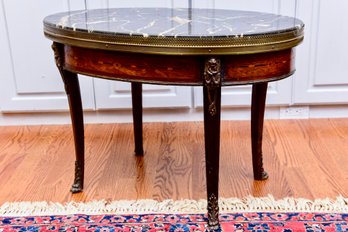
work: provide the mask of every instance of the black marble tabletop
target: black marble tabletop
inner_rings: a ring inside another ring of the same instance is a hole
[[[110,9],[83,10],[59,13],[48,16],[44,19],[44,34],[50,39],[56,42],[68,45],[117,51],[159,54],[203,55],[208,54],[247,54],[288,49],[296,46],[303,40],[304,28],[302,21],[295,18],[267,13],[245,11],[214,9],[160,8],[114,8]]]
[[[173,38],[182,37],[238,37],[277,33],[295,30],[304,28],[301,20],[289,17],[266,13],[242,11],[211,9],[192,9],[148,8],[119,8],[117,9],[101,9],[84,11],[76,11],[61,13],[49,16],[44,19],[44,24],[68,30],[121,35],[148,37],[169,37]]]

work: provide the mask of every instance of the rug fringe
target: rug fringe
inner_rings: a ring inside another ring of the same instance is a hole
[[[55,215],[80,214],[88,214],[92,215],[105,214],[137,214],[160,213],[193,213],[206,213],[207,200],[180,200],[176,201],[170,200],[165,200],[161,202],[153,200],[124,200],[108,202],[104,200],[99,201],[83,202],[69,202],[64,204],[49,202],[15,202],[3,204],[0,208],[0,216],[26,216]],[[245,212],[295,212],[340,213],[348,213],[348,198],[338,196],[335,200],[327,198],[325,199],[317,199],[313,201],[302,198],[287,198],[276,200],[271,194],[266,197],[257,198],[249,196],[242,199],[236,198],[223,198],[219,199],[220,212],[224,213]]]

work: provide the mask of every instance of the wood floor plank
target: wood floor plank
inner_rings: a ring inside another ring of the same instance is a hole
[[[175,123],[144,123],[144,157],[138,157],[134,155],[132,124],[88,124],[85,131],[86,151],[86,165],[85,188],[83,193],[71,194],[69,190],[73,180],[74,166],[74,152],[72,132],[70,125],[52,126],[22,126],[0,127],[0,204],[9,201],[52,201],[59,202],[76,201],[134,199],[201,199],[206,197],[205,187],[204,132],[202,122],[179,122]],[[225,197],[264,196],[270,193],[277,198],[290,197],[321,198],[325,197],[348,196],[348,119],[313,119],[309,120],[269,120],[265,121],[263,148],[265,169],[271,175],[267,181],[253,181],[251,157],[250,121],[223,121],[221,128],[220,196]]]

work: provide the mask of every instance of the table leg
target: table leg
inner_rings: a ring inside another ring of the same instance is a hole
[[[204,126],[206,170],[207,196],[208,204],[207,208],[208,210],[208,224],[209,230],[214,231],[219,229],[219,213],[218,198],[219,176],[220,129],[221,101],[221,81],[220,60],[212,58],[205,63],[204,82],[203,92],[204,98]]]
[[[143,140],[142,113],[142,84],[133,82],[131,83],[132,97],[132,101],[133,121],[134,134],[135,148],[135,153],[138,157],[144,154],[143,147]]]
[[[252,93],[251,121],[251,125],[252,147],[252,158],[253,164],[254,180],[264,180],[268,178],[268,174],[263,167],[262,143],[263,127],[264,117],[265,105],[268,83],[266,82],[260,83],[253,84]]]
[[[55,53],[55,57],[57,66],[59,70],[64,83],[66,93],[68,97],[71,118],[74,137],[75,151],[76,158],[75,165],[75,176],[71,191],[73,193],[81,192],[83,190],[84,178],[84,127],[82,106],[78,75],[75,73],[70,72],[63,69],[62,58],[64,54],[63,50],[64,48],[61,44],[53,43],[52,47]]]
[[[80,90],[78,78],[77,74],[66,71],[63,71],[62,75],[66,88],[66,92],[68,96],[71,117],[74,137],[75,149],[76,158],[75,165],[75,176],[73,184],[71,190],[71,192],[75,193],[83,191],[84,177],[84,127],[82,106]]]

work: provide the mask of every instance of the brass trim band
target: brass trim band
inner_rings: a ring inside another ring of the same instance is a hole
[[[304,27],[296,28],[293,30],[277,33],[273,33],[251,36],[225,37],[208,37],[204,38],[192,37],[150,37],[109,34],[95,32],[91,33],[80,31],[75,31],[58,27],[48,24],[44,24],[44,32],[46,37],[56,42],[81,47],[107,50],[127,52],[133,52],[151,54],[176,55],[203,55],[250,54],[264,52],[278,51],[294,47],[303,41],[304,33]]]

